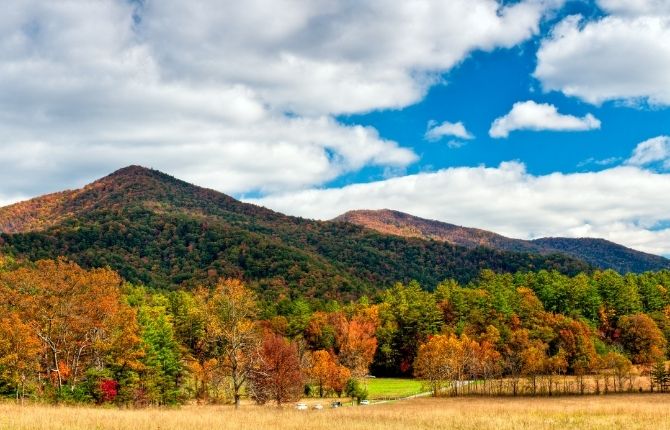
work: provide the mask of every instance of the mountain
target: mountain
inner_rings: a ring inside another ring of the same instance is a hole
[[[597,267],[614,269],[622,273],[633,272],[656,271],[664,269],[670,269],[670,260],[657,255],[637,251],[619,244],[597,238],[540,238],[531,242],[551,252],[560,252],[583,260]]]
[[[383,234],[350,223],[314,221],[285,215],[257,206],[244,203],[222,193],[192,185],[155,170],[131,165],[80,189],[47,195],[0,209],[0,251],[32,260],[65,256],[85,267],[112,267],[129,281],[157,288],[171,288],[213,283],[219,276],[242,277],[255,287],[266,300],[273,300],[279,297],[301,295],[323,299],[337,298],[348,299],[374,293],[398,281],[405,282],[415,278],[429,289],[448,277],[467,283],[486,267],[503,273],[521,270],[556,269],[570,274],[589,269],[589,265],[578,259],[561,254],[545,255],[480,248],[471,249],[449,243]]]
[[[489,231],[473,228],[463,227],[438,221],[425,219],[394,210],[382,209],[384,210],[353,210],[337,217],[332,221],[341,222],[346,222],[362,226],[382,233],[406,237],[412,237],[445,242],[468,248],[484,247],[509,251],[539,253],[541,248],[527,241],[509,238]]]
[[[569,255],[602,269],[613,269],[622,273],[651,271],[670,268],[670,260],[663,257],[634,250],[606,240],[589,238],[543,238],[530,241],[510,238],[484,230],[459,226],[438,221],[424,219],[401,212],[386,209],[384,210],[361,210],[351,211],[337,217],[334,221],[353,223],[383,233],[445,242],[472,249],[482,246],[503,251],[538,253],[544,255],[558,253]]]

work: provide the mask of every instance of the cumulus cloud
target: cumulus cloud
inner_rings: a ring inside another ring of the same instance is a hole
[[[670,175],[651,172],[634,166],[619,166],[597,172],[564,174],[558,173],[537,176],[527,173],[523,164],[516,162],[506,162],[497,167],[457,167],[370,183],[352,185],[337,189],[319,189],[269,196],[251,201],[290,214],[323,219],[330,219],[348,210],[391,208],[427,218],[468,226],[483,228],[513,237],[530,239],[544,236],[601,237],[642,251],[670,255],[670,229],[657,229],[670,220]]]
[[[418,159],[413,151],[381,137],[371,128],[343,124],[334,119],[337,114],[402,107],[420,100],[439,74],[462,61],[471,51],[510,47],[536,34],[543,15],[563,1],[525,0],[504,7],[494,0],[422,0],[414,3],[372,1],[348,2],[279,0],[270,8],[265,0],[220,3],[215,1],[186,2],[174,0],[138,2],[115,0],[48,2],[37,0],[7,0],[0,16],[0,143],[3,165],[0,171],[0,201],[79,185],[128,163],[145,164],[222,191],[236,193],[290,190],[322,184],[340,175],[373,165],[386,169],[401,169]]]
[[[581,16],[572,16],[563,20],[541,44],[537,54],[537,67],[533,75],[541,81],[544,89],[561,91],[566,95],[578,97],[595,105],[612,100],[633,103],[645,102],[653,105],[670,106],[670,2],[663,0],[602,0],[598,3],[609,15],[594,21],[585,22]]]
[[[408,2],[366,0],[353,2],[322,0],[309,1],[279,0],[270,8],[265,0],[227,2],[225,9],[212,0],[197,3],[174,0],[146,2],[142,12],[142,30],[162,67],[179,79],[196,80],[217,78],[240,83],[256,89],[263,99],[271,104],[294,112],[311,114],[364,112],[375,109],[403,107],[420,100],[439,73],[456,65],[472,51],[513,46],[539,32],[539,23],[544,15],[562,4],[563,0],[524,0],[503,6],[497,0],[423,0]]]
[[[670,136],[659,136],[645,141],[637,145],[630,158],[626,160],[626,164],[637,166],[646,166],[650,165],[661,164],[663,168],[670,169]]]
[[[556,107],[550,104],[539,104],[533,101],[516,102],[509,113],[495,120],[490,128],[489,135],[494,138],[504,138],[508,137],[509,133],[516,130],[531,130],[538,131],[542,130],[563,131],[582,131],[596,129],[600,128],[601,122],[589,113],[583,117],[578,117],[559,113]]]
[[[465,127],[462,122],[453,123],[446,121],[440,124],[434,121],[430,121],[428,124],[428,128],[424,136],[427,141],[439,141],[444,137],[449,136],[467,140],[473,139],[474,137]]]

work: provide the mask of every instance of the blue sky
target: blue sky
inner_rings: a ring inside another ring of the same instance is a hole
[[[61,189],[80,187],[125,165],[138,164],[293,215],[326,220],[350,209],[390,208],[433,219],[487,229],[521,239],[546,236],[601,237],[644,251],[670,256],[670,123],[670,0],[521,0],[513,1],[479,0],[380,0],[338,1],[256,0],[245,1],[115,0],[52,2],[40,0],[7,0],[0,21],[0,206]]]
[[[453,69],[442,75],[444,83],[432,87],[424,99],[418,103],[399,110],[386,110],[356,115],[341,116],[340,120],[345,123],[369,125],[377,129],[382,136],[412,147],[420,156],[419,161],[407,167],[407,173],[438,170],[447,167],[487,165],[496,166],[503,161],[520,160],[525,164],[528,172],[539,176],[554,172],[578,172],[602,170],[625,161],[640,142],[670,132],[670,109],[664,106],[628,105],[619,100],[595,105],[556,91],[544,91],[541,82],[532,76],[537,64],[536,54],[542,40],[557,22],[572,14],[580,14],[596,19],[604,14],[594,2],[569,2],[558,14],[542,24],[542,31],[527,41],[508,49],[497,49],[492,52],[474,52]],[[560,112],[580,116],[591,113],[602,122],[601,128],[584,132],[543,131],[516,131],[505,139],[492,139],[488,133],[493,121],[507,113],[516,101],[531,100],[556,106]],[[453,139],[446,137],[437,142],[425,140],[427,125],[430,120],[456,122],[461,121],[476,138],[468,141],[457,139],[463,146],[453,148],[448,145]],[[384,178],[384,169],[370,168],[335,179],[328,185],[335,186]]]

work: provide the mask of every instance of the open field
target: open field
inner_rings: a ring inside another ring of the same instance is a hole
[[[415,379],[391,378],[366,378],[363,383],[364,383],[368,391],[368,397],[372,400],[376,399],[399,398],[411,396],[419,393],[423,391],[423,382]]]
[[[119,410],[115,409],[33,406],[20,407],[12,404],[0,404],[0,430],[144,430],[265,429],[391,430],[398,429],[548,429],[611,429],[615,428],[638,429],[670,429],[670,394],[647,394],[548,398],[453,398],[441,399],[423,398],[365,407],[347,407],[334,410],[312,411],[296,411],[289,407],[279,410],[273,407],[260,407],[247,405],[236,411],[231,407],[200,407],[192,406],[174,409]]]

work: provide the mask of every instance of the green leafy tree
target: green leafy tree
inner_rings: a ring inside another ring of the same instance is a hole
[[[366,400],[368,397],[368,391],[357,379],[351,378],[346,383],[345,390],[345,394],[350,397],[359,404],[362,400]]]
[[[647,313],[657,312],[661,311],[669,304],[670,296],[667,288],[667,284],[664,286],[660,278],[660,274],[650,273],[643,273],[637,277],[637,283],[644,311]]]
[[[379,316],[381,324],[377,332],[379,345],[376,356],[376,369],[382,373],[411,374],[411,368],[417,353],[419,345],[431,335],[439,332],[442,326],[441,312],[437,306],[434,295],[421,289],[420,285],[413,281],[406,286],[399,283],[385,293],[382,303],[379,307]]]
[[[642,305],[635,275],[628,275],[624,278],[618,273],[612,270],[601,271],[594,273],[593,278],[603,302],[604,306],[614,312],[615,317],[636,313],[642,311]]]
[[[670,385],[670,374],[667,369],[665,361],[661,359],[657,361],[654,365],[651,370],[652,389],[653,391],[653,385],[657,386],[659,391],[663,392],[667,391]]]
[[[144,348],[145,355],[142,361],[144,365],[144,370],[141,375],[143,394],[149,402],[162,405],[178,403],[184,368],[180,351],[180,346],[176,339],[172,321],[166,310],[167,300],[161,297],[155,297],[156,304],[142,306],[139,310],[139,321],[141,329],[141,337]]]

